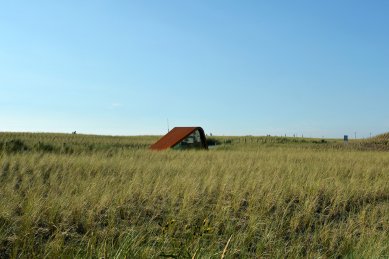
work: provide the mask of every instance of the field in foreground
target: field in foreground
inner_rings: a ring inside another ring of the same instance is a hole
[[[0,133],[0,258],[62,257],[149,258],[158,257],[185,258],[292,257],[336,257],[343,256],[373,258],[389,256],[389,152],[359,149],[358,142],[344,147],[335,141],[303,140],[280,138],[245,138],[219,139],[222,145],[208,151],[177,151],[153,152],[146,149],[157,137],[104,137],[76,135]]]

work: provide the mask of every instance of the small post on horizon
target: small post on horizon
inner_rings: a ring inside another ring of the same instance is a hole
[[[168,134],[170,132],[169,121],[167,117],[167,124]]]

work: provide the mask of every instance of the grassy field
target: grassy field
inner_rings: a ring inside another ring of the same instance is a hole
[[[146,148],[159,137],[113,137],[54,134],[0,133],[0,258],[32,258],[36,257],[59,258],[87,257],[122,258],[190,258],[321,257],[325,258],[344,257],[368,258],[389,257],[389,154],[386,141],[355,141],[347,145],[335,140],[270,137],[215,137],[222,144],[208,151],[173,151],[153,152]]]

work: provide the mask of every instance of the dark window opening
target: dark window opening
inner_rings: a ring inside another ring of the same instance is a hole
[[[191,134],[179,143],[174,146],[173,149],[199,149],[203,148],[203,144],[201,138],[201,136],[199,130],[196,130]]]

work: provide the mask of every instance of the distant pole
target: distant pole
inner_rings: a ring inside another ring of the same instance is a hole
[[[370,131],[370,139],[372,137],[372,133]]]
[[[169,121],[167,117],[167,126],[168,132],[170,132]]]
[[[357,134],[355,131],[354,135],[355,133],[355,140],[357,138],[356,134]]]

